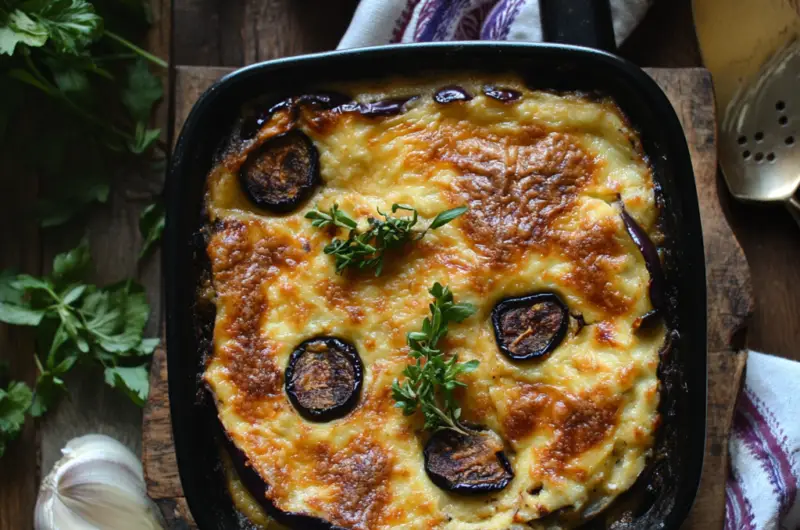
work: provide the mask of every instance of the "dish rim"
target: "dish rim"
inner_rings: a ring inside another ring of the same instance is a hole
[[[186,348],[182,323],[186,323],[189,306],[186,293],[179,287],[186,284],[177,265],[186,259],[187,246],[185,226],[192,207],[199,209],[202,205],[186,204],[183,191],[188,179],[198,179],[205,183],[208,174],[190,175],[189,169],[200,158],[213,159],[213,152],[197,153],[197,137],[204,134],[201,125],[217,106],[223,104],[225,96],[264,75],[285,68],[308,69],[322,62],[331,67],[341,63],[345,66],[355,58],[372,58],[399,55],[405,56],[420,53],[530,53],[532,61],[557,59],[590,61],[608,67],[635,88],[644,103],[664,121],[658,125],[678,156],[671,162],[681,174],[688,173],[681,182],[681,211],[688,210],[689,216],[676,224],[684,229],[688,224],[694,231],[685,236],[694,245],[690,253],[696,257],[698,243],[702,257],[702,234],[699,223],[699,208],[689,153],[680,123],[670,103],[654,80],[635,65],[613,54],[586,47],[562,44],[485,41],[401,44],[333,51],[271,60],[244,67],[224,76],[207,89],[194,105],[185,122],[175,146],[166,185],[167,203],[167,219],[164,237],[163,263],[165,274],[166,310],[170,405],[174,441],[181,479],[188,504],[200,528],[220,528],[207,518],[208,510],[201,510],[188,470],[192,465],[189,459],[191,441],[188,436],[186,408],[186,376],[180,373],[187,365],[178,355]],[[695,429],[702,421],[702,445],[702,452],[693,456],[695,469],[684,483],[691,490],[668,514],[665,528],[677,528],[687,515],[696,496],[705,449],[707,381],[706,350],[706,301],[703,295],[701,307],[692,310],[696,317],[702,308],[702,325],[695,323],[691,345],[695,354],[702,350],[703,373],[701,389],[697,379],[692,383],[695,393],[701,392],[704,404],[701,419],[693,421]],[[700,261],[700,270],[693,273],[695,288],[699,285],[697,278],[702,275],[702,291],[705,296],[705,261]],[[488,74],[496,71],[476,64],[471,70]],[[366,74],[361,79],[383,78],[388,76]],[[468,71],[468,68],[452,69],[445,66],[440,71]],[[219,143],[226,138],[228,130],[217,134]],[[312,75],[310,84],[327,82]],[[639,132],[642,137],[646,132],[642,127]],[[697,269],[696,260],[690,264]]]

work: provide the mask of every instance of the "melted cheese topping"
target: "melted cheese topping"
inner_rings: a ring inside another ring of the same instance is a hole
[[[655,238],[657,213],[652,176],[636,135],[613,102],[529,90],[513,76],[490,81],[522,91],[522,99],[507,104],[481,94],[482,79],[463,77],[340,87],[361,102],[414,94],[422,96],[400,115],[370,118],[353,113],[303,110],[294,125],[288,113],[277,113],[254,139],[230,150],[208,177],[207,205],[213,228],[209,248],[217,308],[213,353],[203,377],[216,397],[221,424],[269,486],[267,496],[280,510],[314,515],[346,528],[373,530],[392,528],[459,530],[569,527],[594,514],[632,485],[646,464],[658,422],[658,349],[666,333],[635,334],[635,321],[650,309],[646,264],[623,226],[617,201]],[[437,281],[452,288],[457,301],[476,304],[477,314],[451,327],[442,348],[462,361],[478,359],[478,370],[461,378],[469,385],[459,396],[465,420],[493,428],[503,439],[516,477],[502,492],[469,497],[450,494],[436,487],[425,474],[422,452],[426,437],[419,414],[406,418],[395,406],[389,389],[409,361],[405,333],[419,328],[428,311],[428,288]],[[370,272],[335,275],[333,259],[322,252],[333,232],[312,227],[304,215],[311,208],[327,209],[335,204],[362,222],[379,208],[387,212],[392,203],[411,204],[428,220],[444,209],[467,204],[467,214],[390,256],[380,278]],[[360,404],[348,416],[326,423],[311,423],[301,418],[284,393],[283,376],[290,353],[303,340],[323,335],[340,337],[355,345],[366,368]],[[240,189],[237,172],[248,151],[291,126],[302,128],[319,150],[323,183],[308,202],[291,214],[279,216],[255,209]],[[588,324],[581,329],[574,320],[564,342],[544,359],[513,363],[498,352],[490,322],[491,309],[503,298],[545,291],[555,292]],[[476,96],[471,101],[439,105],[430,98],[436,87],[456,82]]]

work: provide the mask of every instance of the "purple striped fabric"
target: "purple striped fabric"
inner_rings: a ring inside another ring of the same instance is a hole
[[[511,26],[518,14],[525,0],[501,0],[494,7],[484,23],[480,36],[481,40],[505,40],[509,33]]]
[[[421,42],[453,40],[502,40],[506,38],[517,15],[525,0],[405,0],[405,4],[394,26],[391,37],[391,43],[411,40]],[[411,39],[407,38],[410,32]]]

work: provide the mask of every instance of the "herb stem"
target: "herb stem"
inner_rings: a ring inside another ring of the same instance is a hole
[[[159,66],[166,69],[169,66],[167,62],[160,58],[135,45],[131,42],[115,33],[108,30],[104,30],[104,36],[105,36],[115,41],[125,47],[131,50],[142,57]]]
[[[33,355],[38,372],[41,376],[45,371],[39,359],[38,355],[35,351]]]
[[[442,428],[448,428],[457,432],[464,435],[469,434],[464,430],[462,429],[460,423],[455,420],[441,410],[438,405],[431,408],[443,421],[447,425]]]
[[[116,53],[114,54],[109,54],[98,56],[93,57],[95,62],[103,62],[121,60],[126,60],[136,58],[138,55],[135,53]]]
[[[25,53],[24,57],[26,64],[29,68],[34,78],[41,85],[35,85],[47,94],[51,96],[60,91],[55,86],[51,84],[47,78],[40,72],[31,58],[29,53]]]
[[[134,137],[130,134],[102,120],[83,109],[56,87],[52,85],[42,73],[38,69],[31,59],[29,54],[25,54],[25,61],[36,84],[26,80],[30,85],[38,88],[49,96],[61,101],[74,113],[86,121],[108,132],[115,134],[128,141],[133,141]]]

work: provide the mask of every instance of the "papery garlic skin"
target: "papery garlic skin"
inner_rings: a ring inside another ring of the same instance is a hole
[[[108,436],[92,434],[72,439],[62,450],[63,456],[42,483],[35,509],[35,530],[162,530],[165,525],[158,509],[146,494],[144,479],[141,463],[128,448]]]

